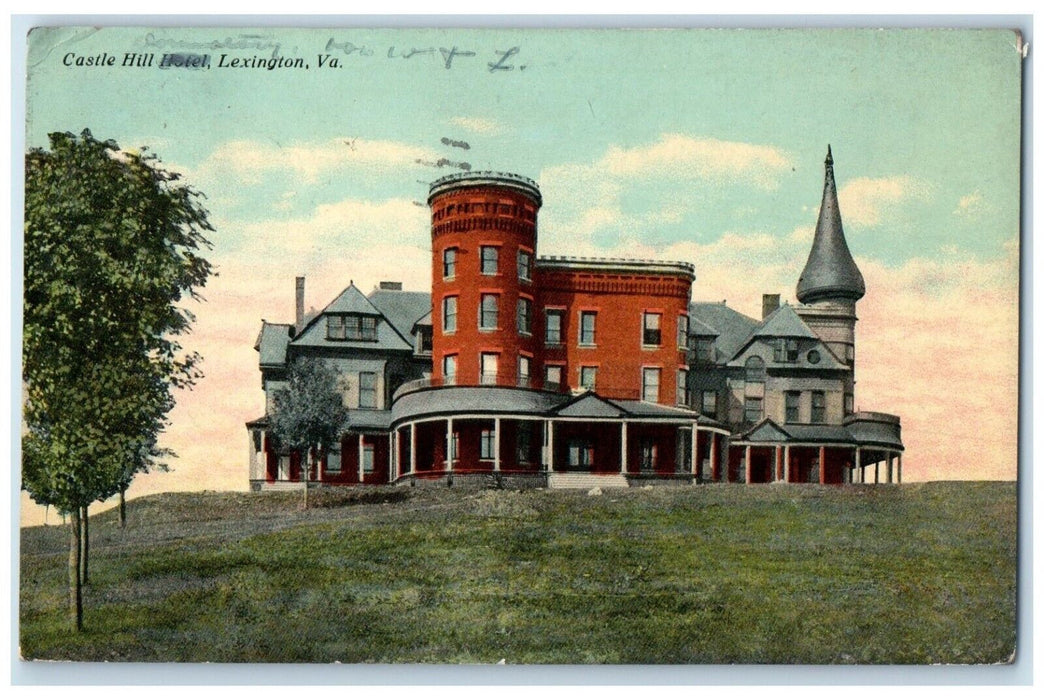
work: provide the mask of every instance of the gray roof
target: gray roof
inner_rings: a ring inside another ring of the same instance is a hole
[[[426,316],[430,316],[432,310],[430,293],[382,289],[375,289],[369,296],[369,300],[372,304],[406,340],[410,340],[417,322]]]
[[[695,420],[700,417],[696,411],[682,407],[665,405],[633,400],[619,400],[614,402],[626,411],[630,416],[641,417],[651,417],[678,418],[688,420]]]
[[[818,339],[817,335],[812,331],[791,306],[784,304],[769,315],[753,334],[754,337],[793,338],[798,337]]]
[[[902,449],[901,428],[898,418],[890,415],[861,412],[847,418],[845,427],[858,443],[884,446]]]
[[[809,303],[824,299],[837,298],[857,300],[866,294],[864,281],[847,245],[842,225],[834,178],[832,154],[829,145],[825,165],[825,181],[822,201],[813,244],[808,259],[797,284],[796,294],[799,301]]]
[[[759,322],[726,306],[724,302],[695,302],[690,305],[690,318],[716,332],[718,337],[714,343],[718,353],[716,360],[729,359],[741,348],[757,326]]]
[[[291,328],[290,324],[275,324],[264,321],[254,348],[260,353],[259,364],[263,366],[278,366],[285,365],[286,359],[287,347],[290,341]]]
[[[372,429],[386,431],[390,429],[392,417],[392,412],[389,410],[349,410],[348,420],[344,423],[342,430],[345,432],[357,432],[362,429]]]
[[[552,393],[505,387],[482,386],[478,387],[441,387],[422,390],[402,395],[392,404],[393,421],[432,415],[459,414],[467,413],[543,415],[562,402],[562,395]]]
[[[402,336],[382,312],[352,284],[301,330],[291,343],[296,347],[316,347],[365,350],[413,350],[413,344],[408,340],[409,334]],[[377,322],[377,341],[347,340],[328,340],[324,319],[333,314],[348,314],[346,313],[378,316],[386,322]],[[391,292],[396,295],[403,292]]]

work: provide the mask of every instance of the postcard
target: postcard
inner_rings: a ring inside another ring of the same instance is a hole
[[[1022,36],[1006,29],[427,29],[39,26],[27,38],[19,647],[24,660],[309,663],[540,664],[1008,664],[1016,659]]]

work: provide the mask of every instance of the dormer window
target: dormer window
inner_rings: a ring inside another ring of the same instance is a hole
[[[780,338],[774,340],[774,361],[778,363],[796,363],[798,359],[798,343],[796,339],[788,339]]]
[[[331,340],[341,340],[373,342],[377,340],[377,317],[357,314],[350,314],[346,315],[327,315],[327,338]]]
[[[714,349],[715,339],[711,337],[694,337],[692,343],[696,362],[701,363],[710,363],[714,362],[715,356]]]
[[[433,345],[432,336],[432,328],[429,326],[422,326],[418,328],[418,354],[431,354]]]

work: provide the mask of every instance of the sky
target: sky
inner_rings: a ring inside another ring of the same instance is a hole
[[[263,398],[254,343],[262,321],[293,322],[295,275],[306,276],[306,306],[321,309],[351,282],[367,293],[381,280],[401,280],[410,291],[431,288],[428,182],[460,167],[515,172],[538,180],[545,201],[538,223],[538,253],[682,260],[696,264],[693,300],[718,300],[757,318],[763,292],[790,300],[810,247],[823,186],[823,159],[831,144],[846,240],[866,280],[867,294],[858,304],[856,408],[900,414],[905,446],[903,480],[1016,479],[1019,257],[1020,53],[1013,32],[961,30],[409,30],[151,29],[127,28],[37,30],[29,37],[26,147],[46,147],[48,132],[89,130],[130,150],[146,147],[203,194],[215,231],[208,257],[218,271],[192,309],[198,320],[185,345],[203,354],[205,378],[191,391],[180,392],[163,443],[178,453],[170,472],[138,476],[129,498],[164,490],[247,490],[247,422],[263,414]],[[210,54],[210,69],[158,68],[163,53]],[[42,523],[44,515],[22,494],[22,523]],[[121,66],[127,53],[156,54],[152,67]],[[301,59],[308,69],[252,66],[271,59]]]

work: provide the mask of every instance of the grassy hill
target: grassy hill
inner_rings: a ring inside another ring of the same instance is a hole
[[[880,487],[759,486],[719,485],[587,493],[386,487],[348,497],[328,493],[326,506],[301,511],[299,494],[167,493],[130,502],[128,529],[118,530],[115,511],[92,517],[91,581],[85,592],[85,633],[72,635],[67,627],[67,527],[23,528],[21,538],[20,644],[23,658],[142,661],[537,663],[985,663],[1006,661],[1015,649],[1016,487],[1014,483],[932,483]]]

